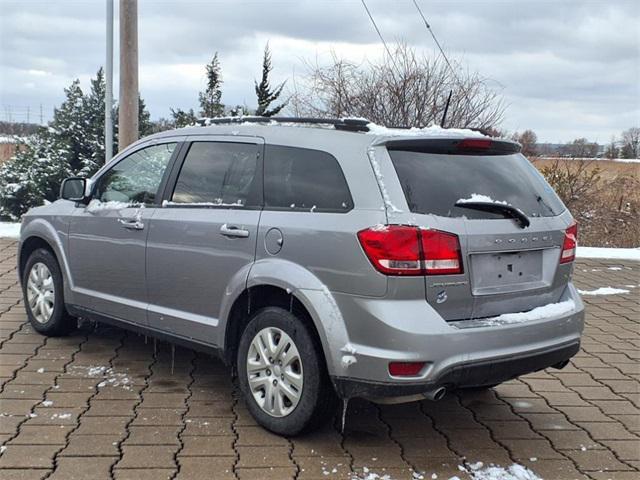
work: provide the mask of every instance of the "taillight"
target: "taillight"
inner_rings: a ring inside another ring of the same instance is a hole
[[[373,227],[359,232],[358,237],[365,252],[374,267],[382,273],[390,275],[420,275],[422,271],[419,240],[419,230],[414,227],[396,225]]]
[[[565,233],[560,260],[561,264],[570,262],[574,261],[576,253],[577,246],[578,230],[578,224],[574,221],[567,229]]]
[[[358,237],[365,253],[375,268],[386,275],[430,275],[459,274],[463,272],[460,245],[457,235],[442,231],[422,229],[412,226],[391,225],[374,227],[358,232]]]
[[[389,374],[392,376],[415,376],[419,375],[425,364],[425,362],[390,362],[388,366]]]
[[[457,235],[436,230],[422,230],[421,235],[424,260],[424,267],[426,275],[459,274],[463,272],[460,245]]]

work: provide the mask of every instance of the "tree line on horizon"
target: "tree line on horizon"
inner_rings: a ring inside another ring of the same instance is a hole
[[[605,146],[604,152],[600,155],[600,145],[582,137],[563,144],[553,146],[547,143],[539,143],[535,131],[528,129],[521,133],[517,132],[510,134],[504,131],[496,131],[495,135],[514,140],[522,145],[522,153],[529,158],[541,156],[550,157],[581,158],[595,158],[600,156],[605,159],[635,159],[640,158],[640,128],[632,127],[620,133],[620,139],[614,136]]]

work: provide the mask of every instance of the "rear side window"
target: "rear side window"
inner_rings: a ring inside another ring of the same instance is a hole
[[[316,150],[272,145],[267,145],[265,157],[264,188],[265,207],[274,209],[301,210],[320,212],[345,212],[353,209],[353,202],[343,173],[335,157],[326,152]]]
[[[494,201],[505,202],[523,211],[527,216],[542,217],[556,216],[563,212],[565,208],[561,201],[534,166],[522,154],[481,156],[471,155],[446,155],[412,151],[390,149],[389,153],[403,189],[410,210],[415,213],[439,215],[449,217],[486,218],[505,218],[499,214],[455,207],[457,201],[471,198],[473,194],[489,197]]]
[[[259,175],[257,175],[258,157],[258,146],[254,144],[206,142],[194,142],[190,147],[180,171],[170,203],[179,204],[193,204],[217,206],[231,206],[238,207],[259,205]]]

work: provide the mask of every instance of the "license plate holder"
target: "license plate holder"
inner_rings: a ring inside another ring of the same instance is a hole
[[[471,254],[471,263],[472,290],[475,295],[498,293],[508,291],[517,291],[540,287],[543,282],[543,250],[529,250],[527,251],[499,252]]]

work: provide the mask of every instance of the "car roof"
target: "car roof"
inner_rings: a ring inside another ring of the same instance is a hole
[[[231,117],[216,119],[201,119],[200,125],[165,131],[145,138],[145,140],[171,137],[215,135],[224,136],[245,136],[262,138],[267,144],[287,138],[289,143],[305,144],[305,138],[314,137],[314,144],[323,137],[327,142],[346,141],[368,145],[383,144],[390,140],[417,139],[451,139],[474,138],[489,138],[478,131],[466,129],[443,128],[436,125],[424,128],[389,128],[381,126],[364,119],[309,119],[249,117]]]

